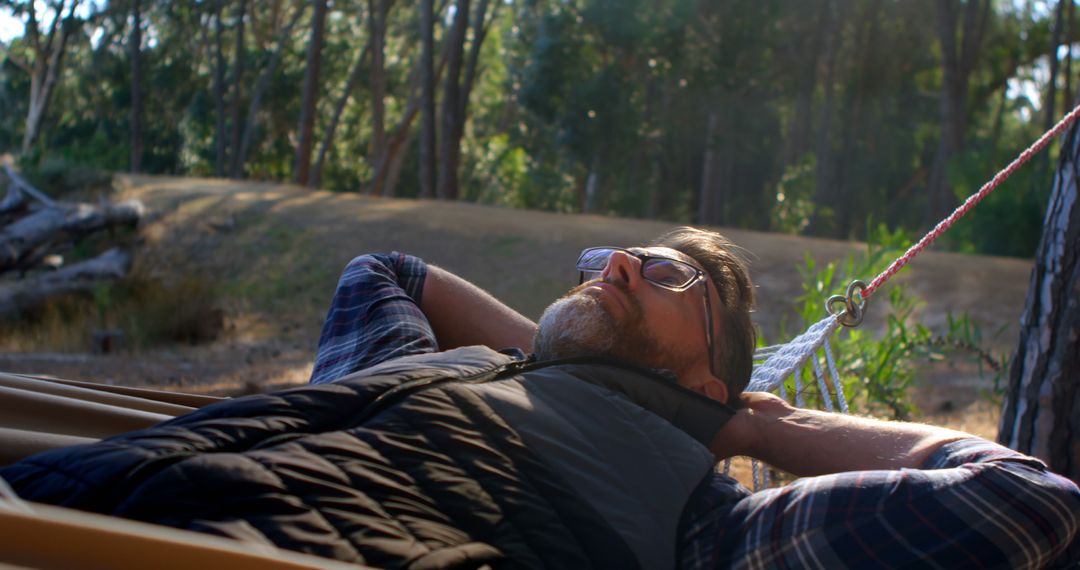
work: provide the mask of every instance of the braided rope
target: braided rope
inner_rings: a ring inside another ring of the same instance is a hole
[[[1023,152],[1006,167],[1000,171],[976,193],[970,196],[946,218],[940,222],[928,233],[874,279],[861,294],[864,299],[868,297],[902,268],[912,259],[932,243],[958,220],[1022,166],[1064,131],[1080,117],[1080,106],[1077,106],[1054,126]]]

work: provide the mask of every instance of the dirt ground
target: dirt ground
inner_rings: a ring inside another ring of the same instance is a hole
[[[545,305],[575,283],[574,258],[586,246],[638,244],[673,226],[664,222],[515,210],[462,203],[386,199],[312,191],[291,186],[204,179],[133,176],[119,178],[116,199],[139,198],[154,215],[142,229],[143,243],[137,254],[137,271],[169,281],[195,275],[215,284],[226,319],[226,330],[216,342],[197,346],[174,346],[101,355],[59,350],[47,343],[23,344],[0,355],[0,370],[217,394],[237,394],[305,383],[320,328],[339,270],[354,256],[363,252],[397,250],[412,253],[466,277],[532,318],[538,316]],[[927,303],[918,313],[923,324],[942,331],[948,315],[968,313],[984,332],[984,347],[1000,353],[1013,350],[1032,263],[1027,260],[930,252],[920,256],[898,280],[908,282]],[[746,231],[719,229],[752,254],[752,272],[758,288],[757,322],[766,337],[774,340],[800,291],[799,268],[808,254],[822,264],[862,250],[861,244]],[[964,429],[991,438],[996,435],[997,407],[986,395],[992,390],[992,375],[979,375],[972,366],[944,364],[929,367],[920,377],[915,399],[926,420]],[[883,307],[873,299],[865,326],[872,330],[882,326]]]

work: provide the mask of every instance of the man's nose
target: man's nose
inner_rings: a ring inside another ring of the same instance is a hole
[[[629,290],[635,289],[640,278],[640,260],[634,256],[622,251],[614,251],[610,256],[606,265],[600,277],[606,281],[621,281]]]

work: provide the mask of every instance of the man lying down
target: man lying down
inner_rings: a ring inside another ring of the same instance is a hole
[[[549,307],[536,325],[469,283],[410,255],[360,255],[345,268],[324,327],[310,386],[221,402],[159,425],[92,444],[46,452],[1,470],[0,475],[27,499],[231,537],[379,567],[439,568],[504,567],[590,568],[750,567],[1037,567],[1060,563],[1080,524],[1080,490],[1039,461],[970,435],[932,426],[882,421],[797,409],[766,393],[742,393],[750,376],[754,336],[750,318],[753,285],[735,247],[718,234],[681,227],[640,248],[587,248],[576,263],[583,282]],[[718,461],[734,455],[750,455],[804,477],[782,488],[752,493],[715,469]]]

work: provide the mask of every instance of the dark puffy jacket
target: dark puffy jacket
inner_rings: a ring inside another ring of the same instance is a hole
[[[611,363],[527,364],[485,348],[472,348],[398,359],[347,377],[339,382],[229,400],[162,424],[88,445],[56,450],[31,457],[0,472],[23,498],[275,545],[312,554],[381,567],[440,568],[476,566],[574,568],[673,567],[680,516],[689,496],[714,466],[706,447],[732,410],[682,388],[661,374]]]

